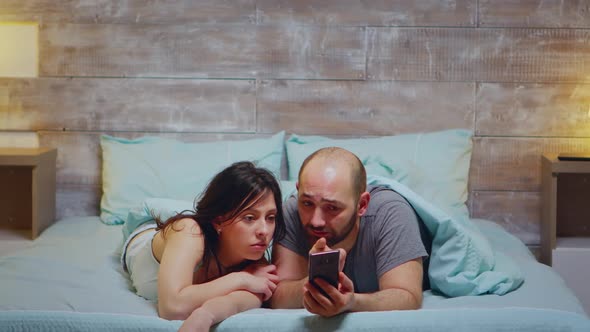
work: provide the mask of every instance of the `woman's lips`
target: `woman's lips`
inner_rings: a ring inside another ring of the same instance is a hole
[[[252,247],[256,250],[262,250],[262,251],[266,250],[267,246],[265,243],[258,243],[251,246]]]

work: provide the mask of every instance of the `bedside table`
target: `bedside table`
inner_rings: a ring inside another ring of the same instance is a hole
[[[584,306],[586,311],[590,314],[590,287],[586,286],[590,278],[590,160],[559,160],[556,154],[544,154],[542,158],[542,201],[541,214],[542,218],[541,229],[541,262],[551,266],[562,276],[568,286],[573,290]]]
[[[33,240],[45,229],[55,221],[56,191],[56,164],[57,150],[50,148],[0,148],[0,181],[2,185],[0,189],[0,231],[7,232],[30,231],[30,236]]]

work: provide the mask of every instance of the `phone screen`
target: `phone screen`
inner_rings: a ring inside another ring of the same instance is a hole
[[[331,250],[329,251],[321,252],[310,254],[309,259],[309,281],[313,284],[315,278],[321,278],[336,288],[338,287],[338,275],[339,255],[339,250]]]

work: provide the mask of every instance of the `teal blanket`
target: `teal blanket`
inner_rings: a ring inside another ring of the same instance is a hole
[[[493,250],[489,242],[474,223],[462,214],[451,215],[427,201],[404,185],[392,179],[378,176],[369,176],[366,184],[386,186],[400,194],[410,203],[425,225],[432,236],[432,245],[429,270],[428,272],[431,288],[448,296],[457,296],[491,294],[503,295],[517,288],[523,283],[524,279],[520,270],[513,260],[500,252]]]

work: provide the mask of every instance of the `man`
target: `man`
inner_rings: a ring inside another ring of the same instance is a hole
[[[419,309],[422,303],[423,257],[429,256],[422,242],[431,245],[427,235],[410,204],[397,193],[384,187],[366,188],[366,175],[364,167],[358,158],[347,150],[332,147],[318,150],[305,159],[301,167],[297,185],[298,195],[290,197],[284,205],[284,216],[287,230],[285,238],[274,245],[273,258],[280,281],[271,300],[272,308],[299,308],[303,306],[310,312],[328,317],[347,311],[369,311]],[[316,287],[307,279],[308,253],[339,248],[341,257],[338,289],[319,278],[315,280]],[[324,296],[318,287],[328,295]]]

